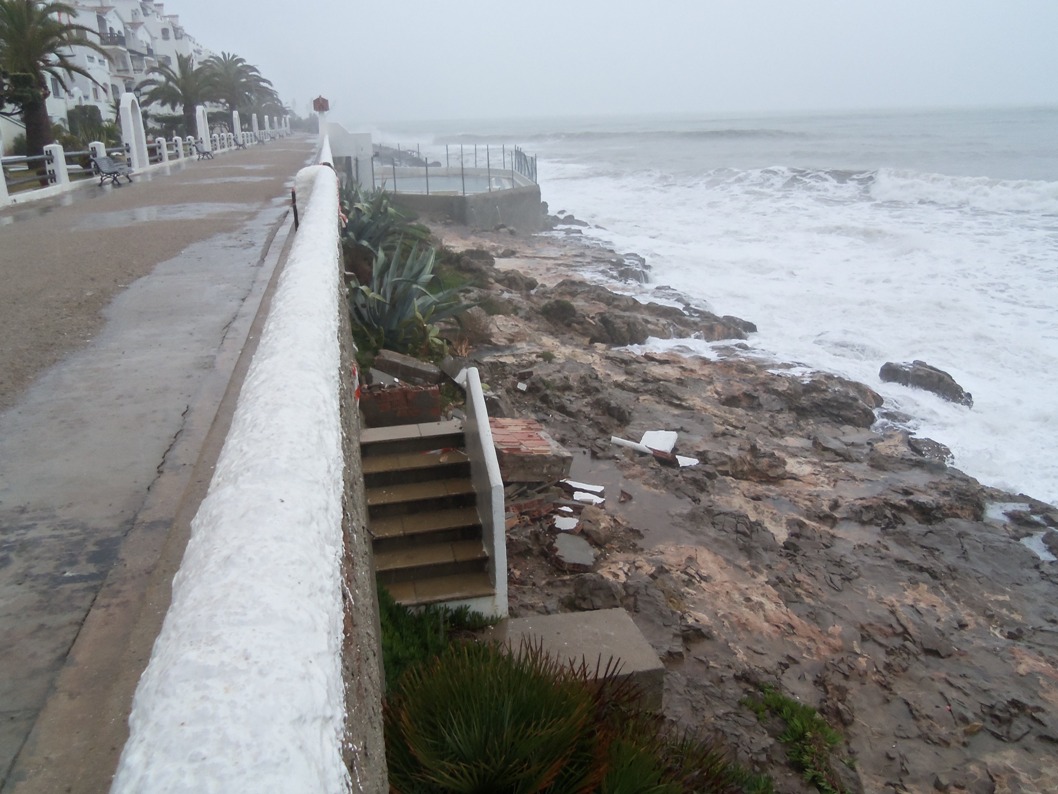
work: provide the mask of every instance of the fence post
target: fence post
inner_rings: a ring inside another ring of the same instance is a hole
[[[424,162],[425,164],[425,173],[426,191],[426,195],[429,196],[430,194],[429,179],[429,163],[427,158]]]
[[[449,145],[447,144],[445,145],[446,161],[446,169],[450,168],[449,149]]]
[[[466,195],[465,180],[465,171],[463,157],[463,146],[461,143],[460,148],[460,160],[461,172],[462,194],[464,196]]]
[[[68,184],[70,180],[63,147],[59,144],[51,144],[44,147],[44,154],[49,158],[46,162],[46,168],[51,182],[58,185],[63,185]]]
[[[9,192],[7,186],[6,176],[3,171],[1,164],[0,167],[0,205],[6,205],[9,201]],[[2,158],[2,154],[4,150],[4,143],[2,130],[0,130],[0,158]]]
[[[393,181],[393,192],[395,195],[398,191],[397,187],[395,158],[391,158],[391,162]]]
[[[490,150],[489,146],[487,144],[486,148],[487,168],[488,192],[492,193],[491,173]]]

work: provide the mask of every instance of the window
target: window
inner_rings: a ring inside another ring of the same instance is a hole
[[[162,39],[168,41],[170,38],[170,32],[169,28],[161,28],[161,35]]]
[[[170,56],[166,55],[160,55],[159,58],[159,62],[163,65],[167,66],[171,66],[172,61]]]
[[[51,94],[57,97],[62,95],[62,88],[57,78],[53,76],[51,79]]]
[[[93,85],[92,89],[93,97],[94,101],[99,101],[100,99],[99,91],[97,86]]]

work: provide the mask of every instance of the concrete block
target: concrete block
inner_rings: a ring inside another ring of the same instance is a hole
[[[394,351],[386,350],[381,350],[375,358],[373,364],[373,368],[406,382],[418,385],[428,385],[439,384],[442,379],[442,371],[434,365]]]
[[[496,632],[501,640],[507,640],[516,652],[524,639],[539,645],[553,658],[579,665],[583,660],[593,671],[599,661],[599,670],[605,670],[608,660],[620,661],[620,677],[632,679],[640,692],[640,704],[645,710],[661,712],[663,699],[664,666],[631,618],[622,608],[595,611],[533,616],[508,620],[498,626]]]

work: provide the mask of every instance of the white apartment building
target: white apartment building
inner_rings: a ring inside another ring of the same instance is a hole
[[[70,75],[66,81],[68,90],[64,91],[55,78],[51,82],[51,95],[47,101],[48,112],[53,122],[68,125],[67,114],[71,107],[89,104],[99,107],[104,121],[115,120],[116,105],[123,91],[132,91],[146,76],[148,69],[158,64],[175,64],[177,54],[193,56],[197,65],[214,53],[202,46],[184,30],[177,15],[164,13],[164,3],[142,2],[138,0],[81,0],[72,4],[77,14],[67,21],[82,25],[95,32],[94,40],[108,53],[109,61],[87,47],[73,47],[71,60],[89,72],[99,85],[80,75]]]

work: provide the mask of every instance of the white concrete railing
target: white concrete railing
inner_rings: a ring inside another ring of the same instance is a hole
[[[184,560],[174,581],[172,603],[133,702],[128,738],[111,792],[287,791],[316,792],[360,791],[378,784],[351,781],[343,755],[343,741],[354,754],[365,742],[347,735],[343,673],[343,497],[346,491],[341,400],[340,312],[346,311],[340,288],[337,178],[332,168],[311,165],[297,175],[302,220],[278,283],[258,348],[242,388],[230,430],[208,492],[194,520]]]
[[[484,545],[488,556],[488,572],[495,591],[492,597],[476,599],[465,602],[470,607],[487,615],[504,618],[508,616],[508,595],[505,512],[503,484],[481,384],[477,368],[470,368],[465,372],[466,406],[467,417],[464,428],[464,436],[471,467],[471,477],[477,497],[477,508],[482,527]]]

